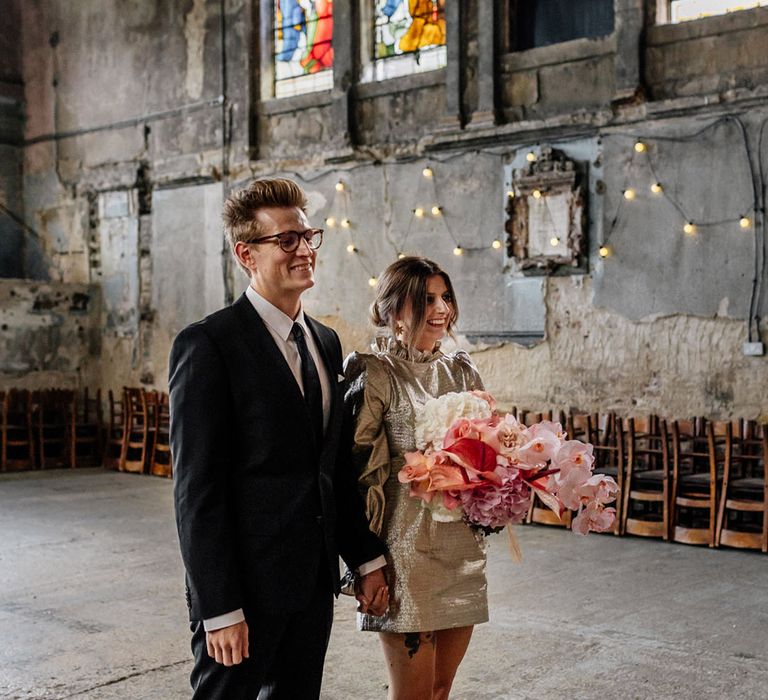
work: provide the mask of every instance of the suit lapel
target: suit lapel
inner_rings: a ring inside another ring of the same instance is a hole
[[[300,389],[286,360],[263,321],[244,293],[233,305],[242,320],[242,327],[247,337],[246,344],[260,366],[269,367],[275,371],[275,383],[288,394],[286,398],[290,400],[304,411],[309,422],[309,412]]]

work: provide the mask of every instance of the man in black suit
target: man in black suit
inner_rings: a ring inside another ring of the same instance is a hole
[[[314,285],[314,267],[323,232],[308,225],[305,193],[291,180],[276,179],[257,180],[227,198],[223,221],[239,265],[250,275],[250,286],[235,303],[182,330],[173,344],[170,359],[171,445],[173,454],[176,518],[186,575],[195,663],[191,678],[195,698],[231,700],[265,698],[307,699],[319,697],[324,659],[332,623],[333,594],[339,592],[338,554],[359,574],[357,596],[361,609],[383,615],[389,597],[382,570],[384,547],[369,530],[349,462],[339,451],[343,415],[341,343],[334,331],[302,313],[301,294]]]

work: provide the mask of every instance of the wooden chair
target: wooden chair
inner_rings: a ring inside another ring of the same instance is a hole
[[[143,473],[148,455],[149,427],[149,420],[146,394],[143,389],[126,387],[123,391],[123,403],[126,419],[119,470],[135,473]]]
[[[78,465],[98,466],[102,459],[103,423],[101,392],[98,388],[95,397],[90,398],[88,388],[84,388],[81,398],[77,392],[73,392],[72,413],[74,419],[71,424],[71,451],[71,467],[74,468]]]
[[[156,410],[155,433],[151,454],[149,472],[155,476],[171,477],[173,471],[169,437],[170,421],[169,400],[168,393],[159,393]]]
[[[125,432],[125,427],[126,415],[122,398],[116,399],[111,388],[108,392],[108,420],[104,437],[104,451],[102,459],[102,463],[105,468],[118,470],[120,468]]]
[[[28,390],[21,389],[12,389],[2,394],[2,413],[0,417],[0,437],[1,443],[0,470],[4,471],[32,469],[35,465],[35,456],[33,432],[33,418],[31,394]]]
[[[623,482],[623,499],[621,505],[621,520],[620,533],[648,537],[659,537],[666,541],[669,536],[669,456],[668,437],[666,421],[660,420],[655,416],[629,418],[627,422],[627,445],[626,476]]]
[[[572,511],[566,510],[560,519],[556,514],[542,502],[534,492],[526,518],[526,523],[535,523],[560,527],[570,528],[572,517]],[[521,410],[517,417],[519,421],[529,427],[544,420],[553,421],[553,411],[537,412]],[[558,412],[554,419],[562,425],[566,424],[563,412]]]
[[[716,527],[719,485],[725,471],[730,471],[732,448],[732,423],[725,421],[709,421],[700,419],[698,426],[689,421],[674,421],[672,426],[673,472],[672,477],[670,526],[672,541],[714,547],[716,543]]]
[[[768,481],[766,477],[766,463],[768,459],[768,426],[749,421],[742,424],[736,436],[731,460],[725,464],[717,520],[715,546],[723,545],[731,547],[760,549],[763,553],[768,552]]]
[[[74,401],[74,394],[73,390],[51,389],[37,391],[34,395],[36,432],[40,469],[71,466],[73,459],[72,454],[73,444],[71,440],[73,429],[74,416],[72,412]]]

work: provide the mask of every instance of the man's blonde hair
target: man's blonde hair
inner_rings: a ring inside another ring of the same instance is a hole
[[[293,181],[285,178],[266,178],[255,180],[245,187],[232,192],[224,203],[223,210],[223,217],[224,228],[233,251],[237,242],[248,242],[265,235],[255,217],[260,209],[271,207],[297,207],[306,213],[307,197],[303,190]]]

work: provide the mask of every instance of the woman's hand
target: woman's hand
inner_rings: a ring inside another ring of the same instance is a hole
[[[362,577],[355,583],[356,594],[355,596],[358,601],[360,612],[376,616],[381,616],[385,614],[387,610],[389,602],[389,593],[383,567],[373,571]]]

